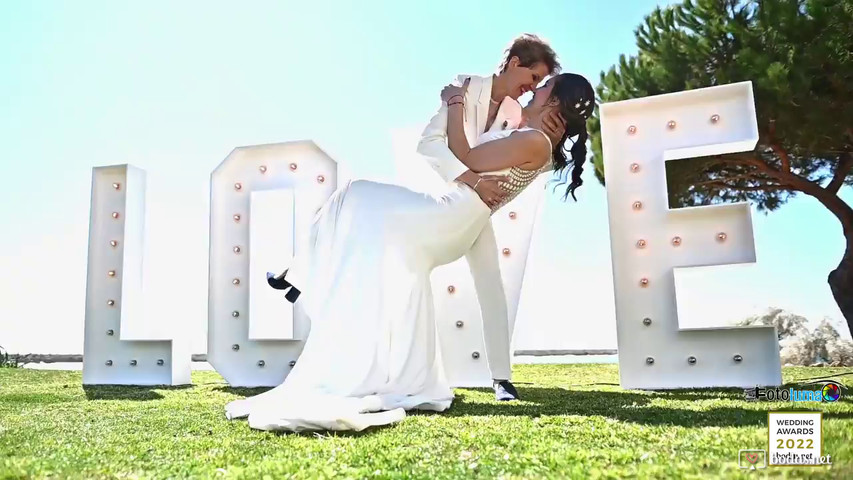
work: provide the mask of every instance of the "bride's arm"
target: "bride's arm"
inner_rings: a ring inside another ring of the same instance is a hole
[[[447,131],[449,148],[458,159],[472,171],[478,173],[496,171],[515,166],[523,166],[527,169],[534,170],[545,164],[550,156],[550,142],[543,132],[535,131],[524,131],[514,132],[505,138],[484,143],[471,149],[464,131],[463,121],[464,105],[460,97],[448,101],[448,122]]]
[[[472,149],[465,135],[464,128],[464,107],[465,95],[470,79],[469,77],[462,86],[448,85],[441,91],[441,98],[448,105],[447,128],[448,147],[459,160],[472,171],[478,173],[501,170],[515,166],[530,170],[535,170],[543,166],[550,157],[551,142],[545,132],[538,130],[512,132],[508,137],[484,143]]]
[[[543,166],[551,156],[551,143],[543,132],[534,130],[512,132],[508,137],[483,143],[465,153],[464,155],[454,152],[462,163],[476,173],[496,171],[512,167],[518,167],[528,170],[535,170]]]

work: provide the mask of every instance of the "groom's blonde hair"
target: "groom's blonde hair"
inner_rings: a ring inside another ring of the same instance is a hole
[[[506,69],[511,58],[515,56],[519,58],[520,66],[525,67],[530,67],[539,62],[545,64],[551,75],[559,73],[561,69],[556,53],[545,40],[534,34],[525,33],[513,40],[509,47],[507,48],[505,57],[499,68],[499,72],[503,73]]]

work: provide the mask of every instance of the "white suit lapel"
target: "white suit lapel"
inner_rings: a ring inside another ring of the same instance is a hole
[[[485,132],[488,119],[493,81],[493,76],[459,75],[458,80],[463,84],[466,78],[471,78],[468,89],[465,108],[464,127],[470,145],[475,145],[477,139]],[[495,119],[489,131],[517,128],[521,120],[521,105],[510,97],[505,97],[500,105]]]
[[[493,79],[492,75],[489,75],[481,78],[479,95],[477,96],[476,113],[476,133],[477,137],[485,132],[488,119],[489,110],[492,87]]]
[[[463,127],[465,134],[469,144],[473,145],[479,135],[477,124],[478,113],[479,95],[482,84],[482,77],[474,75],[459,75],[457,78],[460,85],[464,83],[467,78],[471,78],[466,95],[464,108]]]

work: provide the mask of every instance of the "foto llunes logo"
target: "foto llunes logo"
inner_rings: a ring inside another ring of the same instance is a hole
[[[750,400],[784,401],[801,402],[836,402],[842,397],[842,391],[846,391],[846,387],[842,384],[833,380],[820,380],[811,382],[800,388],[767,388],[758,386],[751,388],[744,389],[745,399]]]
[[[842,385],[837,382],[831,381],[824,385],[822,392],[823,396],[823,400],[827,402],[835,402],[840,398],[841,394],[841,389]]]

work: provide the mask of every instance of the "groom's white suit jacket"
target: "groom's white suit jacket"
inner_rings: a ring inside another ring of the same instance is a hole
[[[450,150],[447,143],[447,132],[448,106],[442,102],[441,108],[425,129],[417,149],[446,182],[450,182],[469,169]],[[485,77],[466,75],[460,75],[453,84],[462,85],[466,78],[471,78],[465,97],[464,129],[469,145],[474,146],[477,139],[485,130],[488,117],[491,96],[492,76]],[[488,131],[517,128],[521,121],[522,110],[520,104],[507,96],[499,107],[496,118]]]
[[[485,346],[490,370],[494,379],[510,379],[510,339],[506,297],[501,278],[495,234],[490,220],[466,256],[473,279],[482,314]],[[446,182],[452,182],[468,169],[449,149],[447,142],[448,107],[443,101],[440,109],[422,133],[417,150]],[[464,114],[464,129],[469,145],[473,146],[480,135],[485,132],[489,110],[493,76],[460,75],[453,84],[462,85],[467,77],[471,79],[465,95]],[[521,106],[516,100],[506,97],[499,107],[496,117],[489,131],[517,128],[521,121]]]

